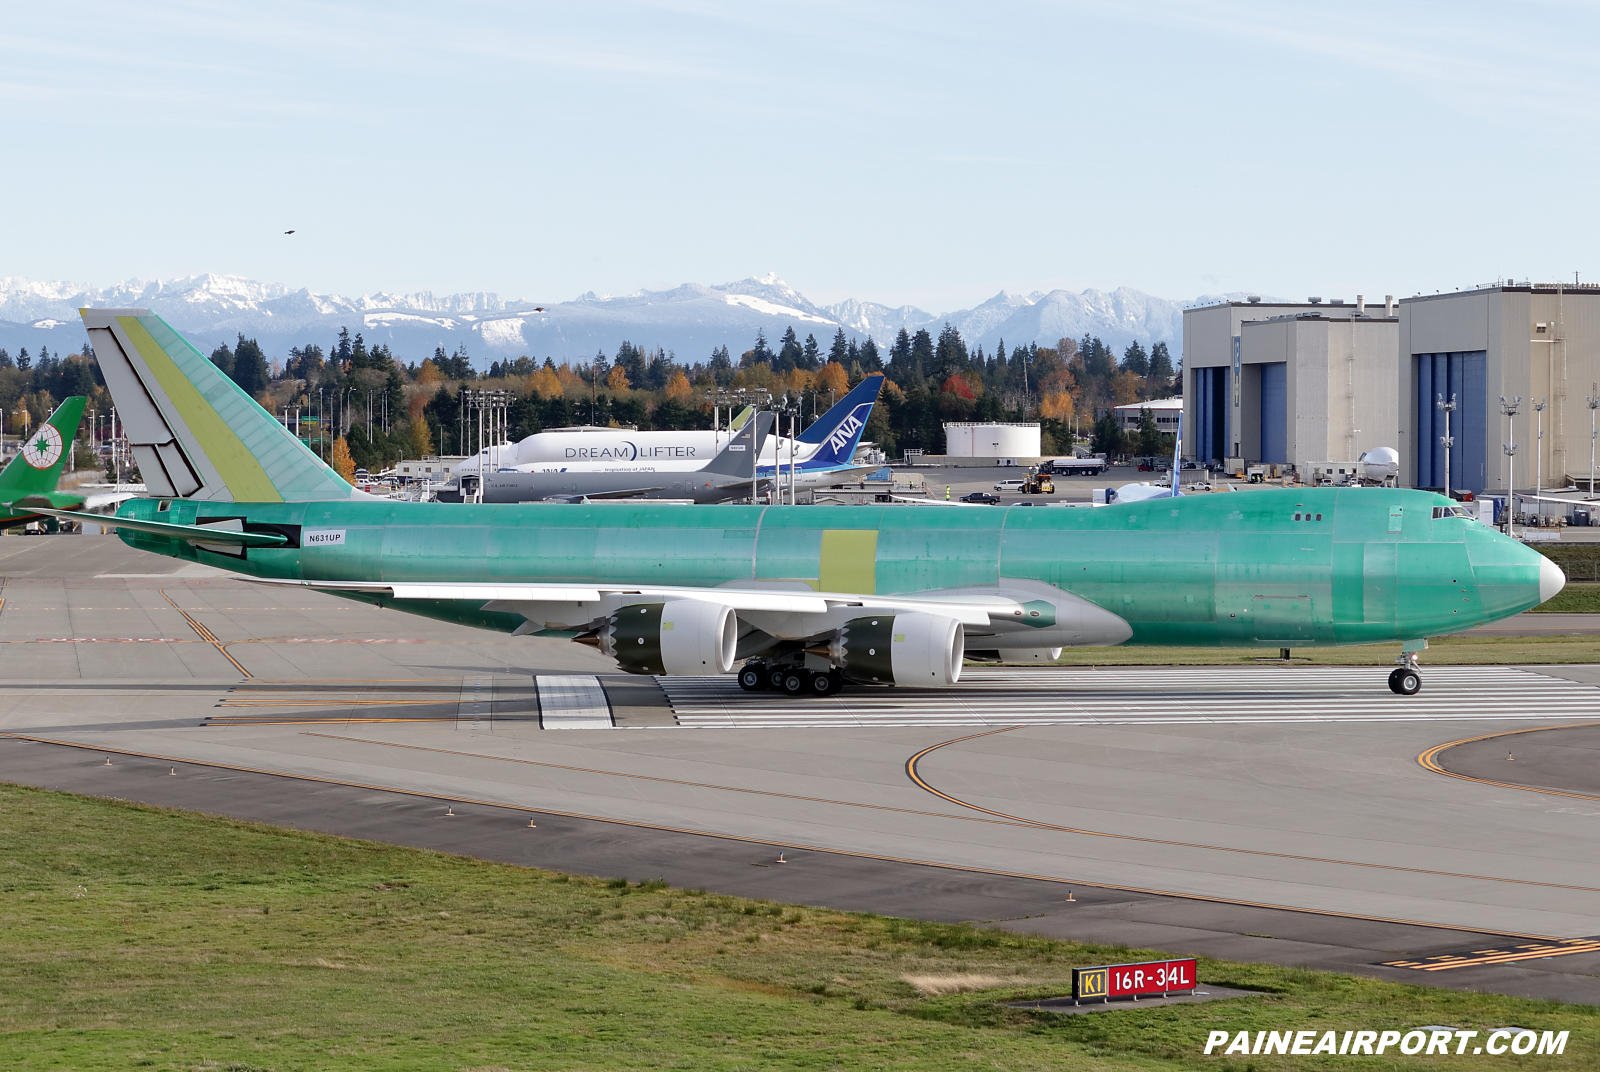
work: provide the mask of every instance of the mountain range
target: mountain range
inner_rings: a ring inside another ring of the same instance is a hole
[[[372,345],[385,342],[402,361],[419,361],[440,345],[451,352],[463,344],[479,368],[496,358],[523,355],[583,360],[601,350],[612,355],[622,341],[670,350],[685,364],[706,360],[715,347],[726,345],[737,359],[763,330],[772,348],[791,325],[802,341],[811,333],[826,352],[837,329],[862,341],[870,335],[886,350],[901,327],[937,333],[946,321],[958,328],[969,345],[993,351],[997,343],[1053,345],[1059,338],[1094,334],[1119,350],[1136,339],[1147,346],[1163,341],[1180,357],[1182,308],[1224,296],[1208,296],[1181,303],[1131,289],[1037,292],[1024,296],[1003,292],[973,308],[941,313],[853,300],[818,306],[774,275],[711,286],[689,283],[672,289],[602,297],[591,291],[571,301],[542,306],[488,294],[379,293],[349,298],[232,276],[208,274],[163,281],[130,280],[106,287],[0,277],[0,347],[72,353],[82,345],[78,307],[150,307],[204,350],[244,335],[258,340],[270,356],[285,357],[292,346],[316,343],[327,349],[345,325]]]

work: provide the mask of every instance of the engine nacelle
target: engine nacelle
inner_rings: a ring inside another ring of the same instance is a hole
[[[951,686],[959,680],[966,645],[962,623],[950,618],[918,612],[869,616],[848,621],[830,645],[830,655],[846,679],[857,683],[932,688]]]
[[[966,653],[967,660],[997,663],[1051,665],[1058,660],[1063,649],[1059,647],[1053,648],[1018,648],[971,650]]]
[[[668,675],[725,674],[732,668],[737,640],[737,616],[730,606],[696,600],[674,600],[662,603],[634,604],[620,608],[597,633],[601,652],[614,657],[624,671],[637,674]]]

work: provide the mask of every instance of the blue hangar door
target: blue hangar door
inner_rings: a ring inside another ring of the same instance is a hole
[[[1229,367],[1200,367],[1194,370],[1195,403],[1194,410],[1198,427],[1192,432],[1193,456],[1200,463],[1220,461],[1226,457],[1228,386]]]
[[[1437,407],[1440,396],[1447,402],[1453,394],[1458,404],[1448,423],[1455,444],[1450,452],[1450,483],[1454,489],[1482,492],[1486,485],[1487,438],[1486,351],[1414,354],[1417,392],[1414,449],[1417,462],[1416,487],[1443,490],[1445,479],[1445,449],[1440,442],[1446,431],[1446,414]]]
[[[1287,364],[1280,362],[1260,365],[1260,408],[1261,461],[1274,464],[1288,464],[1287,433],[1288,424],[1287,411]]]

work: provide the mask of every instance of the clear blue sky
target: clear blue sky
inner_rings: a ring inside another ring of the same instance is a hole
[[[333,292],[486,290],[540,301],[777,273],[817,301],[851,297],[950,310],[1007,290],[1130,286],[1174,299],[1223,290],[1352,297],[1456,288],[1504,275],[1600,279],[1595,193],[1600,15],[1593,3],[1228,3],[1205,0],[1032,3],[414,3],[75,2],[7,3],[0,33],[0,274],[96,283],[217,271]]]

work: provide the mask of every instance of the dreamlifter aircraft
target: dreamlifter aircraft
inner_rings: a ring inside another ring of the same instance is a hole
[[[596,645],[631,673],[715,675],[742,658],[741,685],[826,696],[846,680],[866,685],[946,686],[959,679],[964,653],[1043,661],[1062,645],[1308,646],[1403,641],[1403,654],[1389,684],[1406,695],[1421,688],[1416,659],[1427,639],[1517,614],[1556,594],[1566,578],[1544,557],[1465,516],[1444,496],[1404,489],[1290,489],[1152,500],[1091,510],[973,510],[961,508],[594,505],[444,505],[375,499],[352,489],[161,319],[144,309],[89,309],[82,314],[147,483],[159,497],[126,502],[111,523],[131,547],[233,569],[265,583],[303,586],[386,607],[520,635],[563,637]]]

